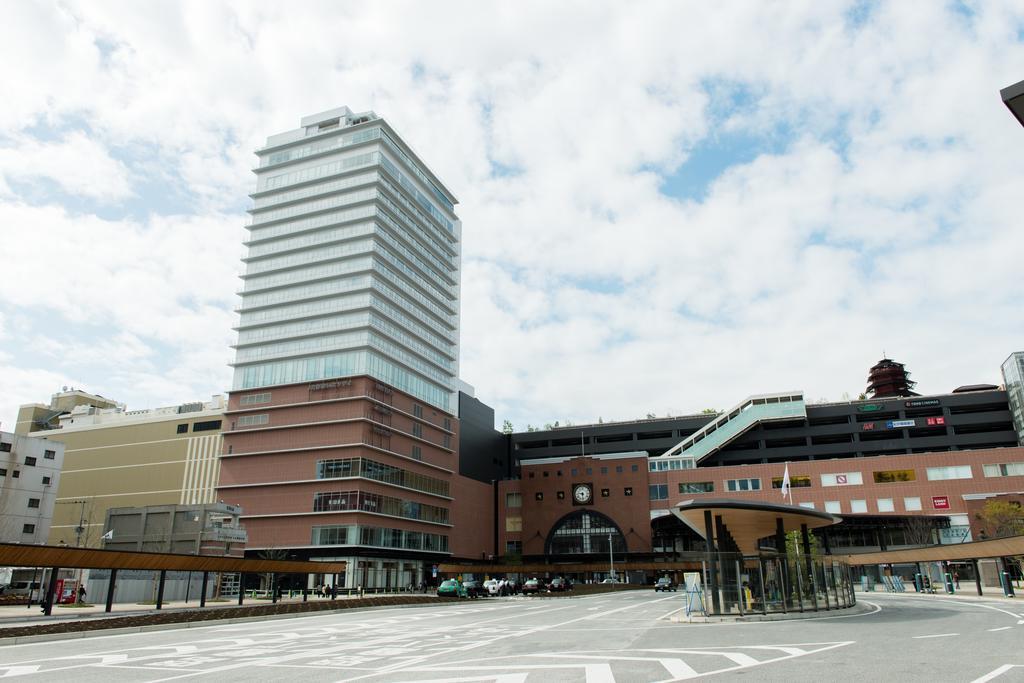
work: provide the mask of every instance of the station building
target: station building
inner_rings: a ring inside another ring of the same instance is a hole
[[[957,543],[979,538],[978,510],[988,498],[1024,491],[1024,450],[1018,442],[1006,390],[988,385],[962,387],[948,394],[900,396],[825,404],[807,404],[799,391],[751,396],[723,413],[568,427],[508,435],[511,475],[498,484],[499,515],[497,553],[529,561],[584,562],[612,556],[643,562],[667,561],[705,548],[703,541],[669,512],[681,501],[725,498],[781,504],[783,479],[788,469],[793,505],[843,516],[843,523],[817,531],[823,550],[845,552],[934,543]]]

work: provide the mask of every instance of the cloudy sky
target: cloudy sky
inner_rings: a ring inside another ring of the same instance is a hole
[[[462,375],[497,412],[517,425],[621,419],[728,407],[750,394],[803,388],[809,399],[839,400],[864,390],[867,368],[885,353],[907,364],[924,393],[943,392],[967,383],[1000,383],[999,363],[1012,351],[1024,349],[1022,306],[1024,131],[1001,105],[999,89],[1024,78],[1024,6],[1017,2],[525,2],[224,3],[220,2],[9,2],[0,29],[0,353],[0,423],[12,430],[17,404],[44,400],[67,384],[146,408],[195,400],[226,391],[253,152],[269,134],[296,128],[301,116],[342,105],[386,117],[459,197],[464,230]]]

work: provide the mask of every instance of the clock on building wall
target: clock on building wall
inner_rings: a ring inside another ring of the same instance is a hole
[[[572,488],[572,493],[573,503],[579,505],[591,504],[593,500],[593,489],[591,484],[587,483],[581,483],[579,484],[574,484]]]

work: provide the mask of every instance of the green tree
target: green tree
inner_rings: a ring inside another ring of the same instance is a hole
[[[976,516],[986,527],[982,530],[987,532],[990,537],[1001,537],[1024,534],[1024,512],[1019,503],[995,500],[986,501],[984,508]]]
[[[646,419],[654,419],[656,418],[656,414],[654,413],[648,412],[646,415]]]
[[[714,408],[706,408],[701,411],[701,414],[713,415],[717,415],[720,411]]]
[[[505,419],[503,422],[502,432],[506,434],[510,434],[514,432],[514,427],[510,420]]]

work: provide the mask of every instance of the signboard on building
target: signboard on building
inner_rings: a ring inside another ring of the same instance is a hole
[[[940,544],[957,544],[963,542],[968,542],[972,541],[969,525],[952,525],[948,528],[939,529],[939,540]]]
[[[875,426],[875,422],[867,422],[862,425],[862,430],[866,431],[871,430],[873,430]]]
[[[915,400],[905,401],[904,406],[908,408],[924,407],[931,406],[935,406],[940,404],[940,399],[921,399],[919,400]]]
[[[945,417],[929,417],[926,421],[927,425],[930,426],[945,425]]]
[[[909,427],[915,427],[916,421],[912,419],[908,419],[906,420],[891,420],[886,422],[886,426],[890,429],[895,429]]]
[[[884,409],[884,404],[865,404],[857,407],[857,412],[873,412],[880,411]]]
[[[932,499],[933,509],[950,509],[950,504],[948,496],[933,496]]]

